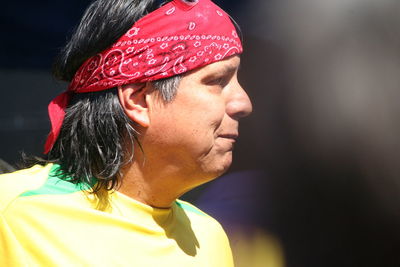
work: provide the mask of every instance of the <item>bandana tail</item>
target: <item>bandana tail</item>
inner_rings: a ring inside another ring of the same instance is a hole
[[[45,145],[44,154],[48,154],[50,152],[56,141],[60,132],[61,128],[65,115],[65,110],[69,102],[71,93],[67,91],[54,98],[48,106],[48,111],[51,124],[51,130],[47,138]]]

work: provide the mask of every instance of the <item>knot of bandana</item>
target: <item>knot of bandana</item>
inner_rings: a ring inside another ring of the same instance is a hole
[[[76,73],[68,88],[68,92],[79,93],[101,91],[125,84],[146,82],[171,77],[224,59],[235,54],[239,54],[243,51],[241,41],[233,24],[228,14],[209,0],[199,0],[193,4],[182,0],[173,0],[137,21],[118,41],[109,48],[85,61]],[[64,93],[53,100],[49,106],[49,113],[52,129],[45,146],[45,154],[50,151],[58,136],[69,100],[70,94]]]

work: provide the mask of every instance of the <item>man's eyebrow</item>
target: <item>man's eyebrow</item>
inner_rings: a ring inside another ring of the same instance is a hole
[[[238,66],[232,65],[227,65],[223,67],[222,67],[217,71],[220,73],[222,73],[227,74],[235,72],[239,69],[239,64]]]

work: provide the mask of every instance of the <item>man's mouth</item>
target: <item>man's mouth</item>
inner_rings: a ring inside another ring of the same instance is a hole
[[[236,133],[226,133],[228,134],[223,134],[219,135],[219,137],[228,139],[232,139],[233,141],[237,141],[235,140],[240,136]]]

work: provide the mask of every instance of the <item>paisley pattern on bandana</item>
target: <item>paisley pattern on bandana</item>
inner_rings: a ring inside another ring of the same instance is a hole
[[[76,73],[68,88],[68,93],[64,93],[53,100],[49,106],[49,112],[52,128],[45,146],[45,153],[49,152],[57,139],[65,113],[65,109],[69,101],[70,94],[99,91],[126,84],[151,81],[171,77],[224,59],[233,55],[243,53],[242,43],[228,14],[209,0],[202,0],[192,3],[181,0],[173,0],[137,21],[118,41],[109,48],[85,61]]]
[[[69,89],[76,92],[89,92],[102,90],[124,84],[151,81],[174,76],[242,52],[242,45],[234,27],[228,15],[213,3],[207,0],[201,0],[194,4],[189,4],[180,0],[174,0],[136,22],[133,27],[110,48],[86,61],[77,72],[71,84]]]

